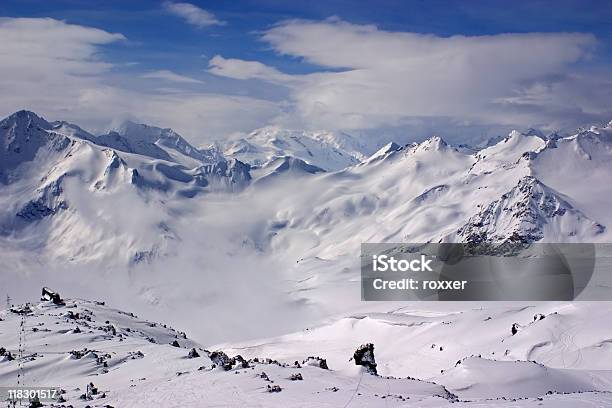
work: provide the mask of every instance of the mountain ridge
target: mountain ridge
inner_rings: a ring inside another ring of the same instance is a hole
[[[40,122],[23,114],[20,141],[29,138],[38,148],[31,161],[16,160],[0,190],[0,249],[6,259],[0,275],[0,286],[13,288],[27,276],[29,280],[50,279],[49,284],[63,286],[86,277],[97,283],[83,290],[93,297],[103,288],[113,288],[118,304],[136,308],[141,313],[157,313],[192,324],[194,317],[184,311],[198,306],[212,313],[221,304],[261,303],[259,293],[266,293],[262,312],[254,309],[227,316],[228,321],[199,325],[197,334],[225,340],[230,327],[255,319],[265,319],[271,327],[265,334],[277,334],[358,307],[359,248],[362,242],[441,242],[486,240],[491,246],[514,240],[533,242],[610,242],[612,217],[604,204],[612,194],[612,128],[595,128],[551,141],[516,132],[493,146],[473,152],[449,145],[438,137],[403,146],[391,143],[357,163],[336,171],[325,171],[295,156],[280,156],[256,167],[232,157],[201,161],[174,149],[176,143],[150,145],[166,151],[171,160],[95,144],[95,136],[61,122]],[[15,135],[5,119],[0,135],[4,147]],[[131,140],[158,141],[163,128],[156,128],[150,136],[137,135]],[[238,335],[250,338],[262,336],[263,324]],[[244,282],[242,288],[233,287],[236,281]],[[4,148],[2,154],[16,154]]]

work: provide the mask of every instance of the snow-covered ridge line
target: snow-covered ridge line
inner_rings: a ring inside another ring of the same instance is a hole
[[[129,153],[139,154],[152,158],[184,163],[185,158],[209,164],[224,160],[228,157],[236,158],[255,167],[260,167],[280,157],[293,157],[325,170],[339,170],[381,156],[383,151],[392,147],[395,151],[409,147],[434,145],[439,143],[449,145],[440,136],[433,136],[420,143],[414,143],[401,147],[392,141],[382,148],[374,141],[360,140],[343,132],[290,130],[272,126],[259,129],[240,139],[216,143],[205,149],[198,149],[170,128],[162,128],[126,121],[115,130],[101,135],[94,135],[73,124],[63,121],[48,122],[33,112],[24,110],[13,113],[2,121],[4,129],[24,127],[29,129],[34,127],[70,138],[85,140],[98,145]],[[470,154],[508,141],[519,136],[525,136],[551,143],[563,138],[554,133],[547,136],[535,129],[528,129],[523,132],[514,131],[504,138],[493,138],[487,143],[477,146],[453,146],[457,150]],[[599,129],[591,126],[590,130],[581,130],[578,134],[597,133]]]

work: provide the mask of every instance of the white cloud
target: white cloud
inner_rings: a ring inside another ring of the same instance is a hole
[[[0,18],[0,118],[20,109],[30,109],[51,120],[61,119],[71,121],[93,131],[103,131],[117,121],[127,118],[160,126],[173,128],[196,144],[205,143],[214,138],[222,137],[232,133],[249,131],[270,121],[279,114],[280,109],[277,103],[246,96],[232,96],[219,93],[196,92],[192,90],[177,89],[172,92],[164,92],[139,83],[121,73],[118,66],[104,60],[101,46],[124,40],[124,35],[50,19]],[[191,83],[198,80],[166,71],[153,71],[143,75],[153,78],[176,82]]]
[[[285,123],[327,128],[360,129],[408,125],[414,122],[439,118],[447,125],[452,118],[477,125],[490,124],[519,126],[537,124],[552,128],[574,126],[582,120],[612,115],[604,96],[611,93],[610,77],[582,79],[572,71],[578,62],[588,62],[598,43],[593,35],[578,33],[539,33],[441,37],[416,33],[384,31],[372,25],[355,25],[336,19],[319,22],[296,20],[285,21],[264,32],[262,39],[280,54],[298,58],[321,67],[317,72],[307,75],[289,76],[262,64],[218,57],[210,73],[240,79],[255,78],[272,82],[283,82],[290,88],[295,111],[284,118]],[[527,110],[524,104],[528,99],[531,105]],[[602,85],[608,92],[601,92]]]
[[[201,84],[205,82],[191,77],[178,74],[168,70],[158,70],[156,71],[152,71],[142,74],[141,77],[149,79],[158,79],[171,82],[182,83],[189,83],[194,84],[199,83]]]
[[[224,25],[225,22],[218,20],[214,14],[190,3],[165,1],[163,4],[164,8],[169,12],[186,20],[190,24],[200,28],[216,25]]]
[[[0,111],[5,114],[10,113],[18,108],[41,108],[59,110],[70,110],[74,100],[78,100],[82,90],[99,86],[99,77],[112,69],[112,64],[102,60],[99,55],[99,46],[126,39],[123,35],[92,28],[69,24],[54,19],[16,18],[0,18],[0,90]]]
[[[122,34],[112,33],[97,29],[67,24],[61,21],[47,18],[40,19],[32,18],[0,18],[0,68],[1,78],[9,82],[15,78],[30,78],[34,80],[55,79],[68,75],[78,75],[89,76],[99,74],[109,69],[111,65],[100,60],[97,55],[97,46],[126,39]]]
[[[23,108],[34,110],[51,119],[69,120],[95,131],[106,129],[114,119],[130,119],[173,128],[197,144],[238,132],[244,132],[273,123],[291,127],[339,129],[372,134],[409,134],[419,137],[435,133],[464,138],[471,132],[482,137],[509,127],[543,126],[552,129],[571,128],[611,118],[612,79],[609,69],[590,60],[597,44],[596,38],[587,34],[511,34],[475,37],[448,37],[385,31],[372,26],[355,25],[337,20],[314,22],[292,20],[275,26],[263,33],[263,40],[279,53],[320,66],[308,74],[288,74],[260,62],[226,58],[218,54],[209,61],[208,73],[229,79],[208,82],[206,91],[184,85],[200,83],[198,79],[163,70],[158,71],[142,68],[135,74],[126,74],[136,69],[109,62],[104,53],[105,46],[125,41],[124,35],[47,18],[0,18],[0,117]],[[134,80],[134,76],[160,80],[159,86],[151,87],[151,81]],[[589,72],[575,68],[577,63],[590,68]]]

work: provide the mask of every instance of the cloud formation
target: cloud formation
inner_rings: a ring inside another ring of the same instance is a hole
[[[164,8],[169,12],[186,20],[190,24],[196,27],[201,28],[217,25],[224,25],[224,22],[217,19],[214,14],[195,5],[184,2],[179,2],[165,1],[163,4]]]
[[[68,24],[64,22],[48,18],[0,18],[0,76],[3,86],[8,86],[17,79],[30,79],[33,83],[42,81],[46,82],[59,81],[68,76],[82,76],[86,78],[100,74],[110,69],[111,64],[101,61],[97,56],[97,46],[125,40],[124,35],[117,33],[111,33],[97,29]]]
[[[36,111],[50,120],[62,119],[72,121],[94,132],[100,132],[127,119],[164,127],[171,127],[183,134],[196,144],[204,144],[211,140],[236,132],[246,132],[258,127],[280,114],[277,103],[246,96],[227,95],[217,92],[198,92],[191,89],[198,80],[168,71],[151,71],[140,74],[123,74],[120,67],[104,59],[103,46],[123,42],[126,38],[121,34],[72,24],[49,18],[0,18],[0,114],[1,118],[22,108]],[[151,87],[149,82],[138,83],[139,76],[170,81],[178,87],[171,92]]]
[[[218,55],[209,60],[207,71],[195,77],[147,66],[115,64],[105,52],[107,48],[128,45],[124,35],[47,18],[0,18],[0,117],[22,108],[35,110],[50,119],[70,120],[94,131],[103,131],[119,121],[127,119],[173,128],[197,144],[271,124],[295,128],[345,130],[355,134],[374,134],[385,140],[407,141],[429,136],[435,132],[457,143],[503,133],[512,128],[539,127],[550,130],[571,130],[583,125],[612,119],[612,77],[608,65],[596,62],[598,40],[588,33],[539,33],[441,37],[414,33],[386,31],[372,25],[356,25],[337,19],[321,21],[290,20],[282,22],[258,35],[278,56],[305,63],[299,74],[288,73],[257,60],[246,60]]]
[[[384,31],[372,25],[356,25],[336,19],[323,21],[292,20],[283,22],[265,32],[262,37],[278,54],[297,58],[320,67],[316,72],[306,75],[288,75],[256,62],[215,57],[211,62],[210,73],[240,79],[253,78],[276,83],[282,82],[290,88],[295,111],[283,119],[289,123],[325,128],[368,129],[389,126],[401,126],[438,117],[448,122],[449,118],[465,123],[526,126],[539,125],[550,128],[572,127],[584,119],[592,120],[612,115],[606,99],[612,89],[610,78],[586,76],[575,70],[577,63],[588,63],[597,45],[594,35],[579,33],[539,33],[441,37],[414,33]]]

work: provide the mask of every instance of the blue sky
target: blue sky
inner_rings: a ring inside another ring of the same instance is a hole
[[[362,134],[412,135],[416,140],[434,132],[455,140],[489,136],[515,128],[535,126],[550,130],[561,130],[611,119],[612,3],[604,1],[516,1],[510,8],[492,1],[333,1],[300,3],[292,1],[177,2],[133,1],[58,1],[4,0],[0,6],[0,58],[15,60],[1,71],[0,92],[11,95],[18,89],[23,93],[0,103],[1,115],[23,107],[37,110],[52,119],[67,119],[99,132],[127,118],[172,127],[201,143],[267,125],[306,128],[328,128]],[[29,51],[34,41],[42,50],[35,56]]]
[[[195,30],[181,19],[172,17],[160,6],[161,2],[147,1],[69,1],[5,0],[0,6],[0,15],[14,17],[49,17],[124,34],[133,44],[127,47],[123,44],[109,47],[108,52],[122,62],[131,62],[137,56],[139,61],[157,68],[186,70],[197,74],[202,68],[202,55],[226,54],[234,58],[256,59],[291,73],[304,73],[314,68],[293,59],[280,57],[259,41],[256,33],[281,21],[294,18],[320,20],[335,16],[356,24],[374,24],[386,30],[436,34],[440,36],[465,35],[487,35],[503,33],[554,32],[575,32],[594,33],[601,41],[600,59],[612,60],[612,6],[609,1],[517,1],[509,8],[490,1],[366,1],[332,1],[304,3],[289,1],[190,1],[195,5],[211,12],[227,24],[202,30]]]

